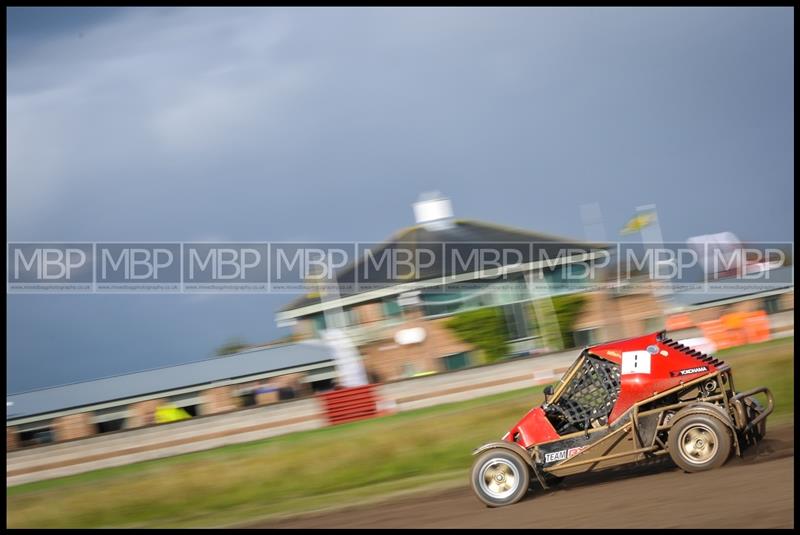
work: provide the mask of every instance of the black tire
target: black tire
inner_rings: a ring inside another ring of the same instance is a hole
[[[501,448],[493,448],[484,452],[476,458],[473,464],[471,475],[471,486],[477,497],[485,504],[490,507],[499,507],[515,503],[524,497],[528,491],[530,483],[530,468],[526,461],[514,452]]]
[[[670,457],[677,466],[687,472],[698,472],[721,467],[728,459],[732,450],[732,440],[729,428],[720,420],[712,416],[701,413],[695,413],[681,418],[671,427],[668,438],[668,449]]]

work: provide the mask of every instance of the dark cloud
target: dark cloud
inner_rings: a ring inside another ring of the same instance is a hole
[[[457,215],[565,235],[582,236],[580,204],[599,202],[610,239],[640,204],[656,203],[666,240],[729,230],[748,240],[793,240],[793,20],[788,9],[175,9],[63,10],[9,11],[7,107],[8,240],[380,240],[413,221],[410,206],[421,191],[440,190],[451,197]],[[203,357],[232,335],[258,342],[279,335],[271,316],[285,296],[193,300],[179,296],[8,296],[9,388],[16,389]]]

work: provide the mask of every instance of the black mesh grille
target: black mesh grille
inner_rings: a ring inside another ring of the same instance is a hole
[[[562,429],[573,427],[581,430],[585,429],[587,424],[595,419],[600,419],[604,424],[618,397],[620,388],[620,365],[591,356],[587,356],[579,369],[556,403],[558,415],[562,421]]]

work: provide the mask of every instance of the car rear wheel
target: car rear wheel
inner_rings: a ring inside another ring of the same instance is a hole
[[[486,451],[477,457],[473,464],[471,479],[472,488],[476,495],[482,502],[491,507],[498,507],[515,503],[525,496],[530,484],[530,470],[528,464],[516,453],[500,448],[494,448]]]
[[[726,425],[718,419],[706,414],[692,414],[682,418],[674,424],[669,433],[668,442],[668,451],[674,463],[687,472],[697,472],[720,467],[726,462],[730,455],[732,448],[732,442],[730,432]]]

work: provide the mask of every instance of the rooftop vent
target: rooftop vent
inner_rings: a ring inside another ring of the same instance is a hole
[[[421,225],[430,230],[439,230],[453,227],[453,212],[450,200],[442,195],[438,192],[429,192],[420,195],[419,200],[413,204],[416,223]]]

